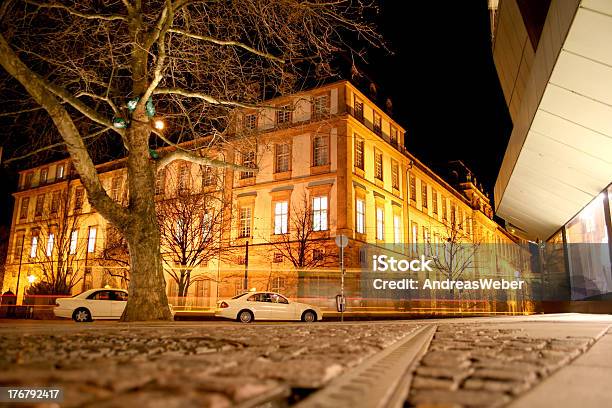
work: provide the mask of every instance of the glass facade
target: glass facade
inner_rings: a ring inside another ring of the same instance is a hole
[[[600,194],[596,197],[573,218],[557,233],[550,238],[546,246],[548,254],[544,254],[545,263],[544,268],[550,281],[547,286],[551,288],[556,287],[562,287],[562,278],[554,272],[561,270],[562,262],[567,270],[565,274],[569,281],[570,300],[585,300],[612,299],[612,247],[610,243],[610,237],[612,233],[610,203],[612,196],[612,184]],[[563,251],[559,250],[562,244]]]

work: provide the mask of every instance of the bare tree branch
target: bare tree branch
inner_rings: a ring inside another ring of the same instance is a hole
[[[31,0],[23,0],[25,3],[33,5],[39,8],[56,9],[64,10],[70,14],[81,18],[93,20],[98,20],[115,21],[117,20],[126,21],[127,17],[123,15],[113,14],[109,14],[105,15],[101,14],[94,14],[84,13],[64,5],[60,3],[42,3],[37,1]]]
[[[241,48],[249,52],[254,54],[274,61],[282,64],[286,63],[284,59],[277,57],[270,53],[260,51],[250,46],[238,41],[228,40],[222,40],[209,36],[205,36],[192,33],[186,31],[181,29],[174,28],[170,28],[167,32],[175,33],[187,36],[196,39],[209,42],[217,45],[228,46],[233,46]]]

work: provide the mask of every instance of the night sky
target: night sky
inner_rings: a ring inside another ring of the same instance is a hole
[[[380,88],[379,95],[390,96],[393,102],[393,117],[407,130],[407,148],[425,163],[436,168],[450,160],[463,159],[491,193],[511,130],[511,124],[492,60],[487,1],[409,2],[394,0],[381,1],[381,13],[378,17],[379,25],[394,56],[382,50],[370,51],[367,65],[361,67]],[[0,169],[0,225],[10,225],[13,202],[10,193],[16,190],[16,179],[11,169]]]
[[[394,56],[381,52],[372,52],[367,69],[371,78],[379,84],[383,93],[391,97],[393,104],[393,117],[406,129],[407,148],[426,164],[437,167],[451,160],[463,160],[475,173],[491,194],[512,127],[492,58],[487,1],[411,2],[388,0],[382,2],[381,28]]]

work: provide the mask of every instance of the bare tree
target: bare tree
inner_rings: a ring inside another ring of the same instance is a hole
[[[37,264],[42,273],[42,277],[33,290],[39,293],[65,295],[70,295],[73,289],[81,279],[78,273],[78,267],[87,249],[87,240],[79,236],[79,210],[71,207],[71,189],[69,188],[54,191],[49,195],[39,195],[36,200],[36,212],[47,219],[41,221],[36,229],[37,233],[36,252]],[[48,201],[48,211],[44,211],[45,201]]]
[[[130,269],[128,245],[126,240],[119,231],[113,225],[107,226],[105,245],[99,256],[98,263],[103,267],[104,279],[114,281],[118,280],[121,287],[127,288],[130,280],[129,273]]]
[[[242,168],[224,161],[212,160],[189,149],[177,146],[177,142],[206,136],[215,141],[227,140],[230,120],[235,109],[260,107],[262,99],[295,91],[304,75],[316,67],[325,67],[331,55],[347,45],[345,39],[351,36],[372,44],[379,42],[379,35],[362,19],[369,4],[347,0],[235,0],[231,1],[171,0],[156,1],[126,0],[79,1],[71,0],[7,0],[0,7],[0,63],[9,75],[7,89],[15,90],[11,80],[16,80],[31,98],[16,110],[21,114],[42,107],[47,113],[58,136],[49,146],[65,146],[94,207],[125,236],[129,247],[131,271],[130,296],[122,320],[170,320],[171,316],[167,303],[160,250],[160,236],[154,202],[155,171],[177,158],[205,165]],[[114,146],[122,146],[125,150],[130,206],[123,207],[109,198],[101,183],[91,155],[91,143],[103,139]],[[175,146],[157,161],[151,157],[151,142]],[[165,130],[161,130],[161,117],[165,122]]]
[[[433,262],[435,269],[440,272],[445,279],[454,280],[461,280],[468,271],[475,271],[477,267],[477,259],[481,241],[472,227],[472,219],[469,217],[464,218],[461,222],[456,222],[454,215],[450,222],[446,223],[442,231],[441,242],[426,242],[424,245]],[[455,292],[452,287],[450,290],[451,295]]]
[[[170,197],[157,202],[157,212],[161,235],[162,257],[169,275],[177,284],[179,298],[185,298],[192,284],[201,280],[209,280],[210,276],[204,272],[198,272],[197,268],[202,265],[206,266],[212,259],[226,259],[227,248],[222,247],[222,237],[231,225],[229,218],[231,202],[223,190],[222,178],[216,168],[202,165],[196,180],[201,179],[200,186],[195,186],[190,171],[186,170],[170,173],[171,185],[175,188]],[[179,163],[179,169],[186,164],[189,168],[190,162]]]
[[[296,269],[304,269],[320,267],[331,265],[337,258],[337,254],[327,251],[321,243],[329,238],[326,236],[322,236],[317,225],[315,225],[312,208],[305,192],[299,202],[293,205],[288,215],[287,231],[282,230],[274,231],[275,233],[268,240],[269,244],[286,260],[292,264]]]

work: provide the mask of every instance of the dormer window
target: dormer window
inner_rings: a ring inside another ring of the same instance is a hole
[[[41,170],[40,177],[40,184],[46,184],[48,180],[48,168],[44,168]]]
[[[32,185],[33,176],[33,172],[30,172],[26,174],[24,180],[24,185],[23,185],[25,189],[30,188]]]
[[[291,123],[292,117],[292,113],[291,106],[289,105],[285,105],[278,107],[278,109],[276,112],[276,119],[277,125],[281,125]]]
[[[395,146],[397,146],[399,137],[398,136],[398,129],[393,126],[391,126],[390,131],[390,143]]]
[[[376,112],[374,112],[373,115],[373,131],[378,134],[381,135],[382,133],[382,119],[380,115]]]
[[[56,179],[59,180],[63,179],[64,178],[65,168],[64,164],[58,164],[56,170]]]

